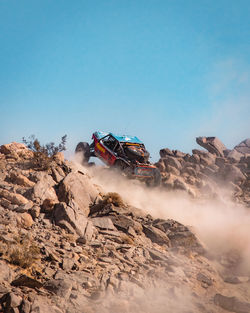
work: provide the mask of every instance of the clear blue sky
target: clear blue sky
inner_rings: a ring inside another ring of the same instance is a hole
[[[93,131],[100,130],[135,135],[144,141],[153,158],[157,160],[159,148],[165,147],[190,152],[195,146],[195,136],[217,136],[230,148],[244,139],[250,136],[250,0],[244,0],[88,0],[0,0],[0,144],[21,140],[23,136],[34,134],[44,143],[52,141],[58,142],[62,135],[68,134],[68,150],[73,150],[77,142],[89,140]]]

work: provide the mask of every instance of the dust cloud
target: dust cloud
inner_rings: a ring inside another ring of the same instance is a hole
[[[141,209],[156,218],[173,219],[178,221],[187,226],[191,226],[193,231],[204,245],[211,256],[222,258],[224,256],[228,254],[237,258],[236,263],[241,266],[236,270],[242,270],[241,274],[249,274],[250,254],[250,210],[232,201],[221,187],[221,194],[217,189],[217,192],[220,196],[215,199],[205,200],[198,200],[193,198],[181,191],[169,192],[162,188],[149,188],[140,182],[133,180],[129,180],[122,175],[102,166],[92,166],[84,168],[92,177],[93,181],[102,188],[104,192],[118,192],[126,202],[131,205]],[[79,162],[79,155],[74,161]]]

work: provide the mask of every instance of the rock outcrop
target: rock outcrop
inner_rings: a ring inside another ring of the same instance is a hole
[[[209,151],[194,149],[192,151],[192,155],[183,153],[176,150],[172,150],[165,148],[160,151],[160,160],[155,164],[161,172],[163,180],[163,185],[167,190],[178,189],[183,190],[194,196],[217,197],[217,189],[225,188],[233,191],[234,197],[239,200],[250,206],[250,147],[249,149],[250,139],[245,140],[230,151],[224,145],[217,137],[198,137],[196,142]]]

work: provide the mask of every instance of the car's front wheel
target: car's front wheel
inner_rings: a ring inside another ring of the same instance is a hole
[[[76,147],[75,152],[75,153],[80,155],[82,159],[81,162],[83,164],[84,164],[88,163],[91,155],[90,151],[90,147],[88,143],[86,142],[79,142]]]

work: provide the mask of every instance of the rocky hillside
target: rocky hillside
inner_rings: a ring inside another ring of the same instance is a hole
[[[232,255],[221,261],[219,271],[209,253],[190,228],[174,220],[155,218],[127,203],[115,192],[104,193],[101,187],[94,184],[92,179],[84,169],[69,161],[65,161],[60,153],[54,156],[45,170],[39,167],[33,152],[21,144],[12,143],[0,146],[0,312],[45,313],[134,313],[191,313],[250,312],[250,280],[248,275],[236,275],[233,269],[238,260]],[[220,177],[226,177],[226,181],[234,187],[242,201],[248,200],[243,191],[247,188],[246,165],[249,157],[242,156],[235,162],[228,157],[205,152],[194,151],[192,156],[163,148],[159,164],[164,178],[164,188],[183,188],[192,194],[201,193],[206,184],[214,187],[211,182]],[[231,179],[226,168],[232,169],[236,174],[237,179]]]
[[[192,155],[176,150],[171,150],[167,148],[160,150],[160,160],[156,164],[162,173],[163,181],[163,185],[169,190],[174,190],[178,189],[188,191],[192,196],[214,197],[218,196],[217,191],[222,187],[230,191],[234,198],[246,204],[250,207],[250,139],[246,139],[238,145],[232,150],[227,149],[223,143],[217,137],[197,137],[196,142],[207,150],[200,150],[196,149],[192,150]]]

